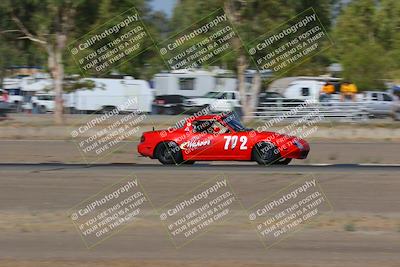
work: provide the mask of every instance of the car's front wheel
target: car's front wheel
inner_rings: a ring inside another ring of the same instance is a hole
[[[174,142],[164,142],[159,144],[156,148],[155,153],[155,157],[164,165],[180,164],[182,161],[182,155],[181,150],[178,145]]]
[[[253,158],[258,164],[263,165],[268,165],[272,164],[277,161],[280,157],[279,153],[277,153],[277,149],[275,145],[269,142],[259,142],[254,146],[253,151]]]

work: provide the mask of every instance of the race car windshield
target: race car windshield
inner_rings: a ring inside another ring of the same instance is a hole
[[[231,119],[226,121],[228,125],[236,131],[238,132],[251,131],[252,129],[244,127],[239,120],[235,119]]]

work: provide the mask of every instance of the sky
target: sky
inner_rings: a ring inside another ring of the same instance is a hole
[[[153,10],[159,11],[163,11],[170,17],[172,14],[172,12],[177,0],[151,0],[150,5],[152,6]]]

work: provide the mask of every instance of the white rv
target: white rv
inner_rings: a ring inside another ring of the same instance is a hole
[[[231,72],[225,70],[217,69],[212,71],[200,70],[190,70],[185,69],[181,70],[176,70],[171,72],[159,73],[154,76],[154,80],[155,92],[157,96],[162,95],[179,95],[187,97],[195,97],[202,96],[211,91],[232,91],[236,90],[237,84],[236,79]]]
[[[153,99],[153,93],[147,81],[141,80],[137,80],[129,76],[125,76],[124,79],[92,78],[87,78],[95,83],[95,87],[91,89],[81,89],[71,93],[64,95],[64,106],[78,112],[109,111],[118,107],[124,107],[119,111],[128,112],[140,112],[147,113],[151,112],[151,107]]]

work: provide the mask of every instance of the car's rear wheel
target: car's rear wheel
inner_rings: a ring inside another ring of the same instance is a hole
[[[292,159],[290,158],[281,158],[277,160],[272,164],[277,165],[288,165],[290,163]]]
[[[166,165],[179,164],[183,161],[182,156],[181,150],[178,145],[174,142],[164,142],[159,144],[156,148],[155,155],[158,160],[163,164]]]
[[[260,142],[255,145],[253,149],[253,158],[258,164],[263,165],[268,165],[272,164],[277,161],[280,157],[279,153],[276,153],[277,149],[275,145],[269,142]]]

